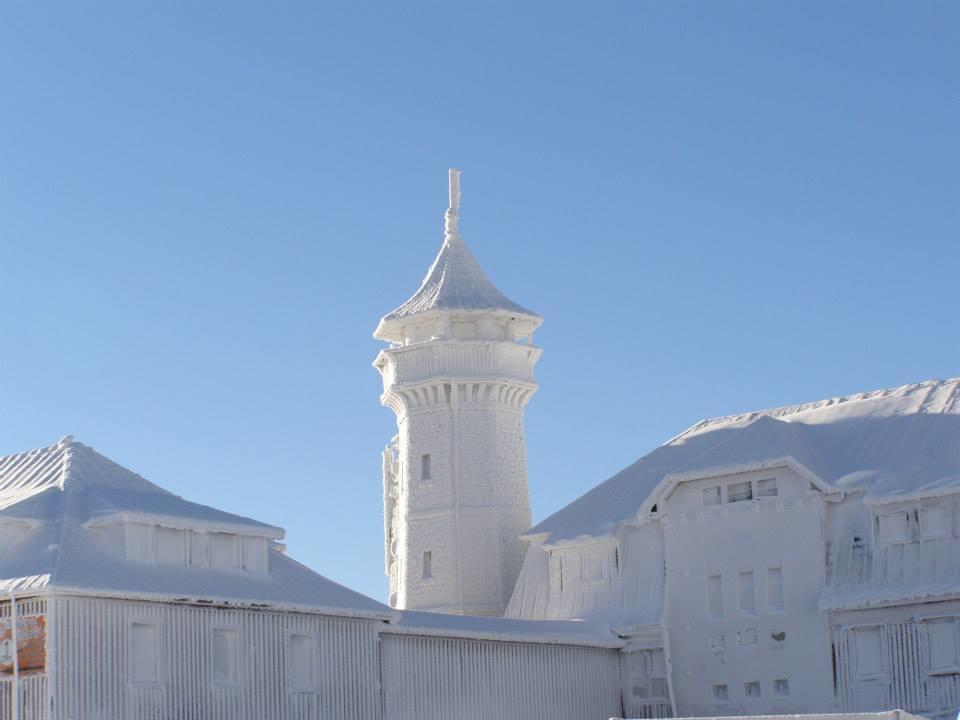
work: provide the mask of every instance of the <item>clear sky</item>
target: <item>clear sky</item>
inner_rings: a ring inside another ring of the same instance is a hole
[[[447,167],[463,169],[462,233],[496,284],[512,299],[543,314],[540,391],[527,410],[527,432],[534,517],[537,521],[700,418],[960,374],[960,4],[953,2],[343,2],[31,2],[0,2],[0,413],[0,454],[46,445],[68,433],[181,496],[286,527],[290,554],[334,579],[383,600],[380,450],[395,431],[393,414],[379,405],[373,330],[379,317],[412,295],[441,242]]]

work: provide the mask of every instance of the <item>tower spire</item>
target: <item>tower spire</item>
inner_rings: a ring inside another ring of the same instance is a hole
[[[449,182],[449,205],[445,215],[445,234],[448,239],[459,237],[458,225],[460,200],[461,199],[460,180],[461,171],[452,167],[448,172]]]

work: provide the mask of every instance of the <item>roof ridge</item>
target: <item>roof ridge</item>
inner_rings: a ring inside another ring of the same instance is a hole
[[[930,379],[919,382],[826,398],[808,402],[707,418],[701,420],[664,443],[668,445],[706,427],[731,422],[752,420],[763,416],[778,419],[814,410],[850,402],[857,402],[893,396],[900,392],[906,393],[926,388],[955,384],[955,388],[948,398],[948,403],[955,404],[960,403],[960,376],[940,379]]]

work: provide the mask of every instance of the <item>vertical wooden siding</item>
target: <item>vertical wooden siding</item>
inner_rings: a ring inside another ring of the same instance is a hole
[[[604,720],[621,714],[618,651],[598,648],[384,634],[381,639],[384,703],[387,720],[423,720],[456,718],[460,720],[511,720]]]
[[[377,645],[379,622],[303,614],[92,598],[58,597],[50,603],[57,636],[52,649],[56,668],[52,720],[91,718],[102,720],[303,720],[342,718],[381,718]],[[130,683],[130,628],[133,621],[157,624],[159,681],[153,685]],[[291,632],[315,637],[316,691],[292,692],[287,671],[288,638]],[[235,687],[216,687],[212,677],[213,628],[229,628],[239,633],[239,681]]]

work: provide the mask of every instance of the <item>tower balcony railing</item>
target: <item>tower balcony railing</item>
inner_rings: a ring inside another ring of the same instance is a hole
[[[540,354],[539,348],[507,342],[487,341],[446,343],[442,342],[397,348],[387,351],[390,360],[383,365],[384,389],[398,383],[416,383],[434,378],[451,377],[508,377],[523,382],[534,383],[533,367]]]

